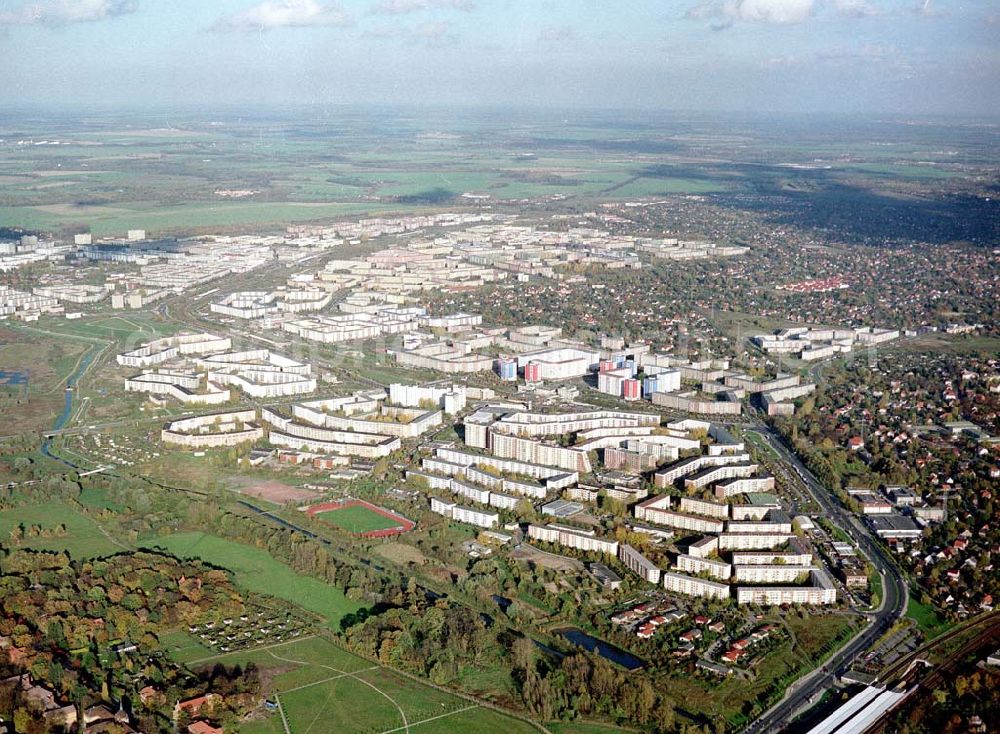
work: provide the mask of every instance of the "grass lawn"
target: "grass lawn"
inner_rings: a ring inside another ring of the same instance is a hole
[[[600,724],[576,721],[568,723],[564,722],[551,722],[546,724],[546,726],[552,734],[614,734],[627,731],[609,724]]]
[[[198,558],[233,571],[238,584],[248,590],[288,600],[325,618],[331,628],[337,628],[343,615],[359,610],[362,605],[348,599],[340,589],[314,578],[298,574],[288,566],[272,558],[266,551],[199,532],[173,534],[148,541],[148,545],[160,548],[182,558]]]
[[[54,502],[43,505],[31,505],[8,510],[0,511],[0,536],[7,544],[13,529],[22,524],[27,528],[33,525],[39,526],[44,530],[53,530],[61,524],[66,526],[66,535],[57,537],[25,537],[18,546],[37,550],[66,551],[74,558],[89,558],[109,555],[123,551],[123,547],[115,545],[109,538],[102,533],[96,522],[67,505],[59,502]]]
[[[204,663],[212,666],[218,661],[228,666],[253,662],[259,667],[271,693],[277,693],[292,731],[297,734],[334,732],[350,734],[391,730],[404,725],[401,709],[415,734],[449,734],[453,732],[483,732],[487,734],[526,734],[537,730],[530,725],[395,673],[349,653],[323,638],[315,637],[260,649],[219,655]],[[283,730],[278,713],[267,718],[241,724],[240,731],[252,734],[280,734]]]
[[[361,505],[355,505],[318,513],[316,517],[337,527],[352,533],[364,533],[397,527],[399,523],[381,515]]]
[[[82,504],[89,508],[101,510],[110,510],[118,512],[123,510],[122,506],[113,502],[109,498],[109,491],[104,488],[91,488],[82,489],[79,499]]]
[[[940,617],[933,607],[923,604],[911,594],[908,600],[906,616],[914,620],[927,641],[945,633],[953,624]]]
[[[175,661],[182,664],[213,656],[215,651],[201,644],[196,637],[182,630],[165,633],[159,637],[160,642],[167,654]]]

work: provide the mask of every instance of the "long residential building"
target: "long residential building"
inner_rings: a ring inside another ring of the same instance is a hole
[[[685,489],[690,490],[700,489],[716,482],[736,478],[748,478],[753,476],[759,468],[757,464],[751,463],[734,463],[725,465],[706,468],[689,477],[684,480]]]
[[[731,597],[730,585],[706,580],[683,574],[668,572],[662,572],[663,587],[668,591],[701,598],[725,600]]]
[[[176,357],[224,352],[232,348],[231,338],[206,333],[186,334],[158,339],[148,342],[133,350],[117,355],[117,363],[123,366],[143,369],[157,365]]]
[[[228,402],[231,398],[231,391],[223,389],[207,380],[202,390],[202,375],[173,372],[161,372],[144,372],[126,379],[125,384],[126,392],[137,392],[170,397],[186,405],[218,405]]]
[[[677,559],[676,568],[681,571],[692,574],[706,573],[717,579],[724,581],[728,581],[732,575],[732,565],[722,561],[683,554],[680,554]]]
[[[586,452],[572,447],[566,448],[536,440],[498,433],[490,430],[490,449],[494,456],[513,459],[524,462],[546,465],[581,474],[586,474],[592,472],[592,464]]]
[[[789,583],[808,576],[813,569],[812,565],[752,564],[744,564],[735,566],[735,582],[740,583],[757,583],[768,584]]]
[[[724,520],[687,514],[670,510],[671,500],[670,495],[657,495],[636,505],[633,510],[634,516],[639,520],[677,528],[693,532],[708,533],[722,533],[725,527]]]
[[[772,549],[782,546],[795,536],[788,534],[766,534],[742,533],[719,533],[718,538],[718,550],[749,550]]]
[[[597,552],[617,556],[619,547],[619,542],[598,538],[595,531],[552,523],[548,525],[529,524],[528,529],[528,537],[532,539],[564,546],[587,552]]]
[[[619,558],[626,567],[638,575],[645,581],[652,584],[659,584],[661,579],[661,569],[654,563],[643,555],[631,545],[624,544],[619,547]]]
[[[737,602],[741,604],[775,605],[794,604],[821,605],[830,605],[836,603],[837,595],[836,589],[830,576],[824,570],[813,567],[810,572],[811,586],[737,586],[736,591]]]
[[[263,429],[256,421],[256,411],[252,409],[240,411],[212,414],[181,419],[169,423],[161,430],[161,439],[164,443],[184,446],[190,448],[211,448],[238,445],[255,441],[263,437]]]
[[[678,480],[701,471],[707,468],[733,464],[744,464],[750,462],[750,455],[746,453],[736,453],[734,454],[702,455],[683,459],[657,472],[654,476],[654,484],[658,487],[665,488],[674,485]]]
[[[430,503],[432,511],[455,521],[486,528],[496,527],[499,523],[499,513],[485,511],[459,505],[432,497]]]
[[[620,411],[616,410],[594,410],[588,411],[543,413],[539,412],[519,411],[511,412],[498,418],[492,426],[495,432],[528,437],[554,436],[570,433],[579,433],[599,429],[619,429],[648,426],[654,428],[659,426],[660,418],[658,414]]]
[[[541,464],[467,452],[454,449],[440,448],[435,451],[436,457],[448,462],[466,467],[477,466],[486,466],[505,474],[524,475],[538,480],[549,490],[556,490],[571,486],[577,483],[580,475],[574,471],[569,472]]]
[[[742,494],[757,492],[767,492],[773,490],[775,486],[775,478],[771,476],[760,477],[750,476],[732,478],[717,482],[713,490],[717,498],[725,499]]]

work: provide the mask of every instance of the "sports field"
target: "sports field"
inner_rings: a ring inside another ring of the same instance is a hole
[[[538,730],[532,725],[401,675],[346,652],[323,638],[315,637],[255,650],[218,656],[200,663],[208,666],[220,662],[227,665],[255,663],[269,682],[268,695],[280,701],[281,711],[253,721],[241,723],[240,731],[249,734],[283,734],[282,713],[292,734],[323,734],[330,732],[349,734],[385,734],[410,731],[416,734],[446,734],[472,731],[487,734],[527,734]]]
[[[317,514],[317,518],[341,528],[349,532],[358,534],[398,527],[398,522],[375,512],[362,505],[351,505],[342,508],[325,511]]]
[[[159,537],[148,541],[149,547],[160,548],[182,558],[198,558],[210,563],[233,571],[238,585],[248,590],[277,597],[291,602],[324,618],[330,627],[336,629],[342,617],[361,608],[361,604],[347,598],[341,589],[309,576],[300,575],[288,566],[276,560],[263,550],[200,532],[188,532]]]
[[[382,538],[407,532],[415,528],[415,523],[400,515],[386,509],[361,500],[350,499],[346,501],[329,502],[311,506],[304,509],[308,516],[320,519],[334,526],[358,536],[368,538]]]

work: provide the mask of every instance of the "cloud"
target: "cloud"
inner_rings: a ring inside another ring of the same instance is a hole
[[[77,23],[94,22],[136,12],[136,3],[132,0],[48,0],[37,2],[29,2],[10,10],[0,10],[0,25],[35,25],[60,26]]]
[[[732,21],[785,25],[801,23],[811,17],[815,8],[815,0],[727,0],[722,7],[723,17]]]
[[[874,0],[700,0],[684,12],[684,18],[697,21],[711,21],[710,27],[716,30],[729,28],[738,23],[745,23],[769,25],[793,25],[803,23],[822,13],[851,18],[864,18],[878,15],[882,12]],[[930,0],[921,0],[928,4]]]
[[[372,7],[370,13],[380,15],[402,15],[432,9],[471,11],[475,6],[472,0],[383,0]]]
[[[316,0],[266,0],[241,12],[221,18],[213,27],[217,30],[264,30],[292,27],[344,26],[351,24],[351,19],[336,2],[321,3]]]

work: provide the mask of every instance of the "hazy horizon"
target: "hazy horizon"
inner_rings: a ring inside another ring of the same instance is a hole
[[[0,47],[6,59],[0,74],[6,108],[154,110],[187,107],[407,107],[533,110],[610,110],[770,114],[992,118],[1000,115],[996,89],[1000,88],[1000,12],[990,0],[973,0],[958,5],[930,0],[682,0],[666,5],[645,0],[624,7],[587,0],[551,0],[547,2],[464,0],[221,0],[211,3],[178,0],[168,4],[142,0],[0,0]]]

